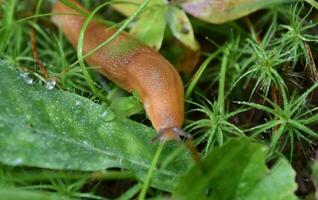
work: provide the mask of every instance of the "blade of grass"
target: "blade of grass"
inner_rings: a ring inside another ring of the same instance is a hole
[[[202,75],[205,70],[211,61],[221,52],[222,48],[219,48],[219,49],[209,56],[201,65],[193,77],[187,88],[185,95],[185,98],[188,99],[191,95],[194,89]]]
[[[165,141],[161,142],[160,142],[156,152],[154,156],[150,166],[144,182],[143,185],[142,189],[138,197],[138,200],[145,200],[145,197],[150,184],[151,179],[157,164],[162,151],[165,144]]]
[[[222,60],[221,65],[221,67],[219,75],[219,83],[218,94],[218,98],[217,100],[220,114],[223,115],[225,111],[224,106],[225,99],[224,95],[225,85],[225,79],[227,68],[228,63],[228,59],[232,45],[230,44],[226,46]]]
[[[89,52],[82,56],[82,59],[84,59],[91,55],[100,49],[108,44],[114,39],[122,33],[129,25],[143,10],[146,7],[150,1],[151,0],[145,0],[138,8],[134,14],[132,15],[127,19],[124,22],[116,32],[105,41],[93,49],[89,51]],[[75,62],[66,68],[71,68],[75,66],[75,65],[79,63],[79,61],[77,61]]]
[[[264,112],[270,113],[274,115],[278,114],[272,109],[268,107],[264,106],[260,104],[247,102],[236,101],[235,103],[243,105],[245,105],[261,110],[266,111]]]
[[[6,10],[6,12],[4,12],[4,15],[1,21],[0,22],[2,21],[2,23],[0,23],[1,26],[6,26],[9,28],[0,34],[0,55],[3,55],[3,53],[6,47],[10,40],[10,36],[13,30],[12,28],[14,20],[14,9],[16,6],[16,0],[12,0],[10,1],[6,1],[5,4],[4,8],[1,8]]]
[[[136,184],[123,194],[119,197],[118,196],[117,200],[122,200],[133,199],[134,196],[138,193],[142,186],[141,184]]]
[[[318,134],[314,131],[300,123],[294,120],[289,120],[288,123],[294,127],[302,131],[315,138],[318,138]]]
[[[107,2],[102,4],[93,10],[88,16],[83,24],[81,29],[79,35],[77,46],[77,56],[79,64],[83,73],[84,77],[90,88],[96,96],[101,97],[109,106],[110,102],[110,101],[102,96],[100,94],[95,86],[94,82],[91,77],[88,71],[84,62],[83,53],[84,44],[84,40],[85,32],[89,24],[93,18],[96,13],[102,8],[111,3],[109,2]]]

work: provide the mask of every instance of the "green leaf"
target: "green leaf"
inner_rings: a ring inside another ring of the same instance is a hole
[[[9,165],[23,165],[54,169],[62,169],[92,171],[115,167],[127,169],[135,173],[138,179],[143,180],[146,174],[158,144],[149,142],[155,134],[154,130],[136,122],[115,115],[109,108],[105,108],[83,97],[68,92],[64,92],[56,89],[48,90],[37,84],[30,85],[31,81],[23,76],[23,78],[15,71],[10,69],[3,64],[0,68],[0,115],[0,162]],[[176,154],[176,159],[172,160],[164,169],[157,169],[152,180],[152,186],[169,191],[181,173],[191,165],[192,160],[185,151]],[[166,145],[159,163],[164,161],[180,144],[173,142]]]
[[[165,6],[155,6],[157,7],[152,7],[147,10],[141,14],[139,18],[132,28],[130,32],[134,37],[151,47],[157,50],[159,50],[161,46],[163,39],[166,25],[166,21],[165,17],[167,12],[167,7]]]
[[[135,114],[140,113],[143,111],[143,107],[140,101],[134,96],[130,96],[128,97],[119,97],[115,98],[112,102],[110,106],[114,112],[118,115],[122,117],[129,117]]]
[[[196,52],[199,48],[199,44],[195,39],[193,31],[192,26],[187,16],[183,10],[176,7],[167,5],[166,0],[154,0],[149,3],[147,8],[131,31],[132,34],[145,43],[156,49],[160,48],[164,33],[166,23],[168,23],[172,32],[174,36],[186,46]],[[111,5],[114,9],[126,16],[129,16],[133,14],[139,4],[143,2],[143,0],[129,0],[128,3],[117,4]]]
[[[188,13],[200,19],[210,23],[222,23],[226,22],[242,17],[251,13],[255,11],[271,5],[286,2],[291,2],[291,0],[228,0],[224,1],[206,0],[183,0],[181,4],[182,8]]]
[[[169,6],[169,12],[168,10],[167,20],[171,30],[174,36],[179,40],[186,46],[195,51],[197,51],[199,48],[198,42],[195,39],[193,31],[192,26],[187,16],[183,10],[173,6]]]
[[[311,4],[311,5],[317,9],[318,9],[318,3],[314,0],[304,0],[308,2],[307,3]]]
[[[296,188],[295,177],[295,173],[292,168],[285,159],[279,159],[271,170],[267,169],[265,162],[266,158],[266,148],[260,144],[253,143],[245,138],[232,139],[221,147],[216,148],[210,152],[200,165],[195,166],[181,179],[179,184],[173,194],[176,199],[203,199],[230,200],[234,199],[243,200],[253,200],[257,199],[262,200],[285,200],[297,199],[293,193]],[[195,182],[192,180],[195,176]]]
[[[44,192],[28,191],[16,188],[0,188],[0,193],[1,199],[10,200],[69,200],[69,198],[54,193]]]

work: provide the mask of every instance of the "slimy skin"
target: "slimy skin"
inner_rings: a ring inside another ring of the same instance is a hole
[[[187,136],[181,129],[184,121],[184,89],[182,81],[176,69],[163,57],[158,53],[147,46],[142,44],[124,32],[114,39],[107,45],[90,55],[86,60],[90,65],[98,67],[98,71],[121,87],[129,92],[137,92],[143,102],[145,110],[151,121],[153,126],[159,134],[158,137],[163,140],[178,139],[180,135]],[[85,21],[85,17],[81,16],[78,12],[58,1],[54,4],[53,14],[57,14],[52,17],[53,22],[62,30],[70,42],[76,47],[82,26]],[[109,38],[117,30],[106,28],[96,22],[91,21],[85,32],[84,45],[83,50],[85,54]],[[73,0],[68,0],[82,10],[82,6]],[[58,14],[63,12],[65,15]]]

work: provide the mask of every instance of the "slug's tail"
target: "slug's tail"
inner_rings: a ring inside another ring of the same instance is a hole
[[[153,141],[157,141],[157,140],[161,141],[166,140],[180,140],[180,138],[192,139],[192,136],[188,133],[184,131],[180,128],[176,127],[171,127],[173,128],[168,128],[160,129],[158,133],[152,140]]]

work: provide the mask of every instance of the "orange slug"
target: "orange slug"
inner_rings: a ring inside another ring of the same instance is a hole
[[[143,103],[146,112],[158,134],[156,138],[162,140],[179,139],[179,136],[191,137],[181,129],[184,121],[184,87],[180,76],[174,67],[161,55],[152,49],[133,38],[128,33],[123,32],[108,44],[95,52],[86,58],[87,63],[93,66],[98,66],[98,72],[102,74],[128,92],[137,92]],[[77,45],[80,31],[85,20],[85,17],[81,16],[78,12],[57,0],[53,8],[53,15],[52,20],[66,36],[73,46]],[[93,49],[106,40],[117,30],[113,28],[107,28],[97,22],[92,20],[89,24],[85,32],[83,52],[86,53]],[[69,0],[72,4],[88,13],[82,6],[73,0]]]

